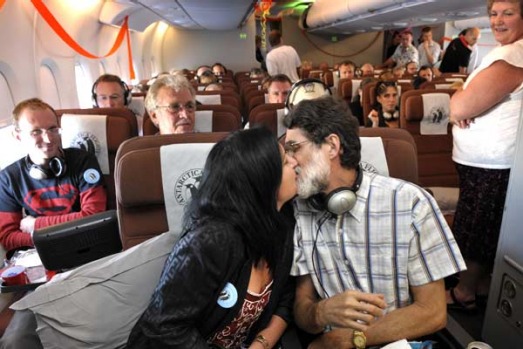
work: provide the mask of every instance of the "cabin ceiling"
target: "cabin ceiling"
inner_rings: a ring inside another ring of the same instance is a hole
[[[268,17],[301,16],[300,25],[311,33],[330,34],[352,34],[390,29],[429,25],[455,20],[460,20],[482,16],[486,11],[485,0],[275,0],[266,2],[272,3],[268,13]],[[252,14],[261,15],[261,1],[255,0],[106,0],[100,14],[100,21],[113,25],[120,25],[125,16],[129,16],[129,24],[132,29],[141,31],[154,22],[161,20],[175,27],[191,30],[211,30],[216,31],[233,30],[242,27]]]
[[[486,15],[486,4],[484,0],[345,0],[341,1],[323,0],[316,0],[314,4],[306,11],[301,21],[301,25],[311,33],[350,34],[420,26],[429,26],[434,24],[479,17]]]

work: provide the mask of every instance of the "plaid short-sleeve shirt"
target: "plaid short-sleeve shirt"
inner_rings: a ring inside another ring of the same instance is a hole
[[[295,200],[295,213],[297,221],[294,238],[294,260],[291,274],[297,276],[311,274],[317,292],[323,299],[348,290],[359,290],[364,292],[384,294],[389,311],[411,304],[409,286],[423,285],[440,279],[465,269],[465,264],[451,231],[433,198],[427,192],[415,185],[401,180],[372,174],[365,172],[361,187],[357,193],[357,201],[353,209],[337,219],[327,212],[314,209],[307,201],[299,199]]]

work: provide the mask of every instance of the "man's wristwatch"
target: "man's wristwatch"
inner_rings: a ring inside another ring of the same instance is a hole
[[[364,333],[365,332],[355,330],[353,331],[352,342],[353,344],[356,349],[365,349],[366,347],[366,337]]]

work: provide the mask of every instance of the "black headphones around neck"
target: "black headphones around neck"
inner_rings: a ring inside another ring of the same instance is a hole
[[[131,91],[126,83],[117,76],[113,75],[106,74],[99,77],[93,84],[91,92],[93,105],[94,108],[99,108],[98,104],[96,90],[97,85],[101,82],[118,83],[122,87],[123,91],[124,105],[127,106],[129,105],[132,99],[132,95]]]
[[[53,177],[58,178],[62,177],[65,173],[67,169],[65,158],[58,156],[54,157],[49,160],[48,168],[33,163],[28,154],[25,158],[26,165],[29,171],[29,175],[34,179],[39,180],[48,179]]]
[[[356,170],[356,178],[353,187],[339,187],[326,195],[323,193],[319,193],[310,197],[308,201],[313,208],[319,211],[327,211],[335,216],[341,215],[351,210],[356,203],[357,199],[356,193],[360,188],[363,178],[363,171],[359,166]]]

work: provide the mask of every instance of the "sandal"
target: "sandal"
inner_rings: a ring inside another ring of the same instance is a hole
[[[476,300],[462,301],[458,300],[454,292],[455,288],[449,288],[449,293],[453,302],[454,303],[447,304],[447,308],[450,309],[455,310],[472,313],[476,311],[477,309]]]

